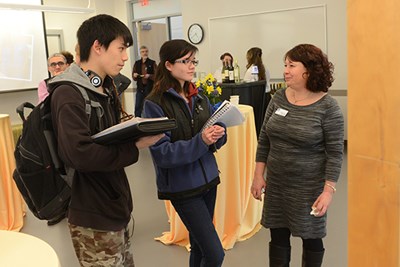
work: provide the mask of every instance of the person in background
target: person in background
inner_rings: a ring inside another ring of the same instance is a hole
[[[136,117],[142,117],[143,102],[145,98],[151,91],[153,87],[154,80],[154,76],[157,66],[156,62],[148,57],[149,49],[144,45],[140,47],[140,53],[141,59],[137,60],[134,65],[132,72],[132,76],[133,80],[137,82],[137,86],[135,102],[135,109],[134,113]]]
[[[284,58],[285,62],[284,77],[288,88],[277,91],[269,104],[259,138],[256,156],[256,164],[251,192],[255,199],[261,200],[265,189],[264,203],[261,224],[265,227],[270,229],[271,239],[269,246],[269,261],[271,267],[284,266],[289,266],[291,254],[290,236],[300,237],[303,242],[302,267],[317,267],[321,266],[325,249],[322,240],[326,235],[327,211],[332,201],[340,174],[343,156],[344,140],[344,122],[343,115],[336,100],[327,93],[333,81],[333,65],[319,48],[309,44],[301,44],[288,51]],[[266,181],[263,175],[266,170]]]
[[[233,66],[233,57],[230,53],[226,52],[220,56],[220,59],[222,63],[222,65],[228,65]]]
[[[74,62],[74,58],[73,54],[68,51],[62,51],[59,53],[63,54],[66,59],[66,63],[68,67],[69,66]]]
[[[196,87],[190,82],[193,78],[198,62],[195,58],[197,48],[184,40],[172,40],[164,43],[160,49],[160,63],[156,73],[154,89],[145,100],[143,113],[144,117],[152,118],[165,117],[176,119],[178,126],[150,148],[153,161],[156,170],[158,197],[160,199],[170,200],[172,204],[188,230],[191,248],[190,252],[189,267],[205,266],[210,267],[221,267],[224,257],[224,251],[220,240],[213,224],[213,219],[217,190],[217,186],[220,182],[218,167],[214,154],[226,141],[225,126],[216,124],[203,130],[202,127],[212,114],[212,107],[207,97],[200,96]]]
[[[218,81],[216,82],[222,83],[222,72],[223,66],[227,66],[228,65],[233,66],[233,56],[228,52],[226,52],[220,56],[221,63],[222,63],[220,67],[215,71],[214,76],[214,78]]]
[[[77,32],[80,54],[80,65],[73,64],[63,73],[53,78],[48,84],[51,98],[52,121],[58,144],[58,153],[63,162],[75,171],[71,189],[71,197],[68,213],[68,225],[75,252],[81,266],[115,266],[134,267],[133,255],[131,245],[131,239],[133,228],[132,214],[133,204],[129,183],[124,168],[138,161],[139,149],[145,148],[157,142],[163,135],[148,136],[128,143],[111,145],[95,144],[91,136],[106,128],[110,127],[119,123],[124,112],[118,98],[112,77],[118,75],[128,59],[127,48],[132,45],[133,39],[128,27],[120,21],[112,16],[102,14],[90,18],[83,22]],[[88,117],[86,111],[86,104],[81,93],[74,85],[83,87],[91,100],[100,104],[103,112],[101,117],[92,116]]]
[[[264,105],[265,109],[271,98],[270,93],[270,87],[269,83],[270,79],[270,75],[269,71],[264,65],[262,59],[262,49],[257,47],[253,47],[248,50],[246,54],[247,63],[246,68],[247,69],[244,76],[243,80],[246,82],[250,82],[254,80],[252,76],[252,71],[255,66],[258,70],[258,74],[256,80],[259,81],[265,80],[266,81],[265,90],[265,102],[264,100],[265,106]]]
[[[247,82],[252,81],[252,70],[254,66],[257,67],[258,71],[258,75],[257,80],[269,80],[269,72],[265,67],[262,60],[262,49],[257,47],[253,47],[248,50],[246,54],[247,63],[246,67],[246,71],[243,79]]]
[[[67,62],[67,61],[64,55],[60,53],[54,53],[49,57],[47,61],[48,69],[49,72],[51,77],[43,80],[39,83],[38,88],[38,103],[42,102],[48,95],[47,86],[48,81],[53,77],[60,74],[68,67]]]
[[[118,95],[119,96],[121,96],[123,92],[127,89],[131,82],[131,80],[123,74],[120,73],[114,77],[114,84],[115,84]]]

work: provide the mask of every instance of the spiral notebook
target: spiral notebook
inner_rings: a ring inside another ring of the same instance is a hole
[[[220,106],[212,115],[203,126],[203,130],[206,128],[211,126],[218,122],[220,122],[224,123],[226,127],[234,126],[239,125],[243,123],[245,119],[243,115],[238,108],[238,107],[229,102],[230,101],[225,100]]]
[[[166,132],[176,128],[177,126],[175,119],[168,119],[167,117],[157,118],[143,118],[135,117],[131,119],[108,128],[92,136],[92,138],[95,143],[107,145],[116,144],[120,144],[130,142],[144,136],[154,135]]]

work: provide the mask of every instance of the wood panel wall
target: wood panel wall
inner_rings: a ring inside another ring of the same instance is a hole
[[[399,200],[400,162],[400,14],[400,0],[383,0],[378,2],[361,0],[347,0],[348,34],[348,180],[348,267],[391,267],[400,266],[399,254],[400,248],[399,224],[400,212]]]

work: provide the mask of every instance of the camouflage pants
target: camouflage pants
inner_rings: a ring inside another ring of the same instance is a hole
[[[134,267],[133,255],[130,238],[133,232],[133,220],[131,220],[130,224],[120,231],[112,232],[100,231],[89,228],[86,228],[69,224],[70,233],[75,252],[82,267]],[[128,231],[130,227],[132,230]]]

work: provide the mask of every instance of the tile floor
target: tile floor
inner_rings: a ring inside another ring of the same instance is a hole
[[[163,202],[157,199],[153,167],[148,150],[142,150],[138,164],[126,168],[134,198],[135,232],[133,238],[134,254],[136,267],[155,267],[162,266],[181,267],[188,266],[188,253],[185,248],[177,246],[167,246],[153,239],[169,229]],[[324,241],[326,250],[323,267],[347,267],[347,156],[346,154],[340,180],[337,186],[338,189],[333,202],[329,211],[328,228],[328,234]],[[58,254],[62,267],[80,267],[75,257],[66,224],[65,220],[54,226],[48,226],[44,221],[40,221],[28,212],[22,232],[37,236],[50,244]],[[246,266],[257,267],[268,266],[268,252],[269,230],[262,228],[257,234],[248,240],[236,243],[233,249],[226,251],[225,260],[223,266],[230,267],[242,267]],[[292,256],[291,267],[301,267],[301,240],[293,237],[292,244]]]

